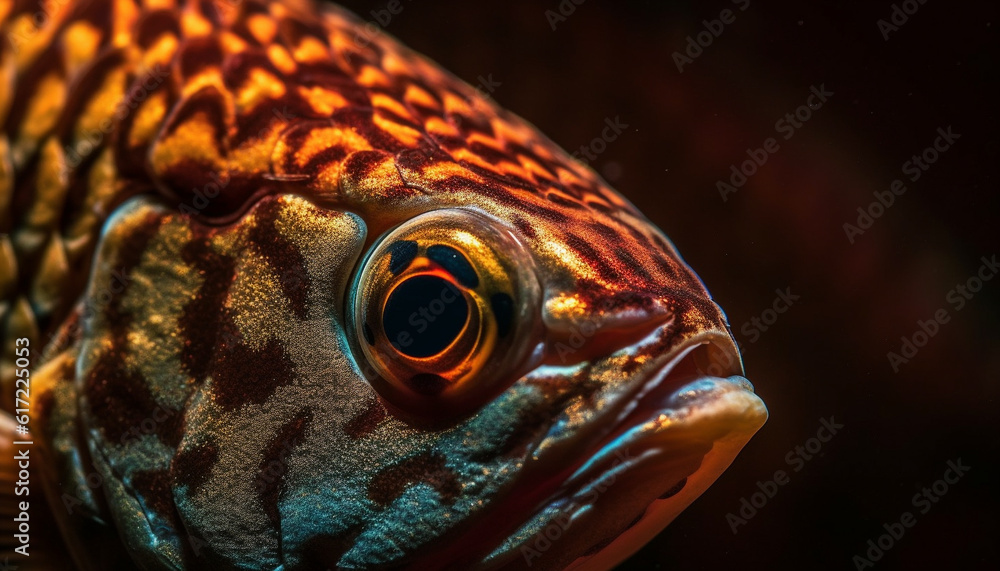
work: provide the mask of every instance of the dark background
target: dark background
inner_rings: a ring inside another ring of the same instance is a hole
[[[928,0],[886,41],[876,23],[892,16],[892,2],[751,2],[744,12],[728,0],[705,2],[619,2],[587,0],[553,30],[544,11],[558,11],[559,0],[486,2],[402,0],[404,8],[384,29],[474,85],[480,76],[501,83],[491,95],[571,151],[599,136],[606,118],[618,117],[630,126],[592,165],[668,234],[728,314],[737,340],[744,344],[746,372],[772,413],[768,422],[716,484],[622,568],[716,569],[743,568],[848,569],[904,510],[916,514],[916,524],[873,565],[878,569],[998,569],[997,379],[1000,368],[1000,277],[991,281],[959,312],[945,298],[950,290],[978,272],[981,256],[1000,255],[997,233],[997,8],[995,3]],[[950,127],[961,137],[852,245],[842,228],[903,173],[901,165],[933,143],[938,128]],[[781,147],[747,183],[723,202],[715,183],[772,135]],[[952,317],[916,356],[894,373],[886,355],[942,307]],[[736,18],[681,74],[671,57],[725,8],[737,9]],[[726,518],[778,470],[790,472],[789,481],[734,535]],[[788,141],[775,132],[775,122],[805,102],[812,85],[835,93]],[[949,460],[960,460],[971,469],[924,515],[910,503],[913,495],[943,476]],[[821,419],[832,416],[845,427],[796,473],[784,457],[816,435]],[[756,339],[743,325],[771,306],[780,288],[801,297]],[[367,19],[388,2],[364,0],[344,4]]]

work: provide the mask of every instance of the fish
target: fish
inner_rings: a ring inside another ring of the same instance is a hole
[[[44,3],[3,0],[0,17],[0,286],[3,478],[3,503],[30,514],[31,522],[4,521],[3,552],[39,568],[120,569],[467,569],[600,570],[612,568],[650,541],[719,477],[768,417],[766,407],[748,380],[724,313],[663,232],[595,173],[514,114],[361,18],[335,5],[289,0],[61,0]]]

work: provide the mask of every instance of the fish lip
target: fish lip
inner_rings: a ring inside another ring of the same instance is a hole
[[[635,519],[613,534],[609,543],[592,554],[579,556],[565,571],[585,571],[611,568],[622,562],[658,534],[682,511],[702,494],[730,465],[743,447],[766,421],[768,414],[763,401],[755,394],[752,384],[742,376],[734,375],[725,378],[702,376],[684,384],[671,393],[667,401],[673,413],[649,422],[656,424],[649,433],[635,434],[643,424],[634,424],[628,435],[603,444],[592,458],[601,457],[601,462],[589,462],[563,483],[566,490],[580,490],[595,482],[606,487],[589,507],[596,513],[614,512],[618,502],[636,485],[649,488],[652,492],[643,494],[645,506]],[[577,529],[587,523],[573,521]]]
[[[669,374],[649,392],[655,392],[662,387],[673,389],[660,405],[643,410],[633,411],[617,421],[611,432],[590,449],[594,451],[578,469],[564,481],[564,487],[571,486],[599,470],[598,466],[610,456],[615,456],[624,444],[644,444],[642,440],[653,439],[681,423],[710,422],[722,411],[711,409],[722,399],[731,398],[730,402],[722,403],[730,408],[742,408],[749,411],[752,417],[766,419],[766,409],[762,409],[759,414],[753,410],[757,403],[764,404],[755,393],[749,379],[736,375],[724,378],[705,375],[690,377],[690,380],[676,387],[668,382]]]
[[[593,486],[609,488],[620,478],[626,477],[651,486],[664,477],[648,469],[684,447],[662,452],[663,441],[681,442],[690,437],[692,445],[679,456],[691,466],[683,479],[671,475],[651,497],[650,504],[672,485],[680,482],[685,489],[676,511],[655,530],[660,530],[713,482],[767,418],[767,410],[749,380],[737,374],[720,377],[707,374],[703,369],[713,369],[712,363],[729,363],[718,370],[731,373],[743,371],[738,352],[728,336],[706,335],[689,340],[672,351],[662,365],[634,381],[628,391],[616,398],[622,405],[593,420],[598,423],[611,422],[611,427],[598,438],[575,448],[581,461],[556,489],[523,520],[526,525],[555,505],[565,505],[558,512],[565,513],[574,508],[592,507],[601,503],[602,497],[598,493],[593,505],[581,502],[575,506],[573,500],[582,496],[593,497]],[[485,568],[493,568],[499,559],[515,562],[526,544],[538,536],[539,531],[504,548],[518,531],[500,541],[496,551],[484,560]],[[723,352],[724,361],[709,360],[709,365],[699,365],[696,373],[688,372],[676,375],[682,365],[697,357],[700,347],[705,353],[712,344]],[[721,460],[715,458],[709,472],[698,485],[690,486],[685,482],[690,475],[697,474],[716,443],[729,450]],[[608,549],[603,549],[592,556],[582,556],[571,564],[571,568],[586,568],[588,560],[599,557]],[[631,550],[606,567],[599,564],[594,568],[609,568],[635,550]],[[577,525],[575,513],[563,533]],[[614,509],[614,502],[605,501],[602,507]],[[537,569],[548,569],[544,561],[538,561]],[[624,485],[617,490],[618,495],[630,486]]]

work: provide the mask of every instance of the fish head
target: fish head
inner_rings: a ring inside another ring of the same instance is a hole
[[[564,568],[574,564],[606,569],[639,548],[712,483],[766,418],[766,409],[742,375],[740,358],[721,311],[659,230],[626,206],[617,217],[592,208],[579,207],[558,224],[522,224],[531,212],[494,202],[488,190],[469,179],[468,199],[457,205],[453,196],[370,237],[365,216],[292,194],[264,198],[236,222],[214,227],[145,197],[128,204],[108,223],[90,290],[91,307],[82,344],[83,414],[117,522],[144,562],[275,564],[360,568],[405,564],[420,568]],[[128,276],[117,296],[115,279]]]
[[[274,93],[297,102],[293,113],[251,142],[266,150],[240,151],[230,142],[232,162],[195,134],[228,130],[185,123],[208,120],[179,101],[149,153],[161,196],[142,195],[121,206],[104,227],[85,299],[76,375],[80,424],[111,515],[134,559],[147,568],[527,568],[610,568],[648,541],[714,481],[766,419],[767,411],[747,380],[724,314],[663,233],[601,179],[527,124],[392,40],[377,40],[366,52],[356,45],[352,61],[279,78]],[[331,38],[333,58],[363,24],[330,15]],[[219,198],[206,209],[186,209],[188,187]],[[212,120],[253,122],[234,111]],[[218,102],[258,100],[236,94]]]

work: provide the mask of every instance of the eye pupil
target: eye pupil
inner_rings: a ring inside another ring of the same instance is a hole
[[[461,333],[468,319],[469,309],[465,298],[452,283],[436,275],[417,275],[403,281],[393,289],[386,302],[383,312],[383,329],[390,343],[401,353],[413,358],[424,358],[439,354],[451,344]]]

